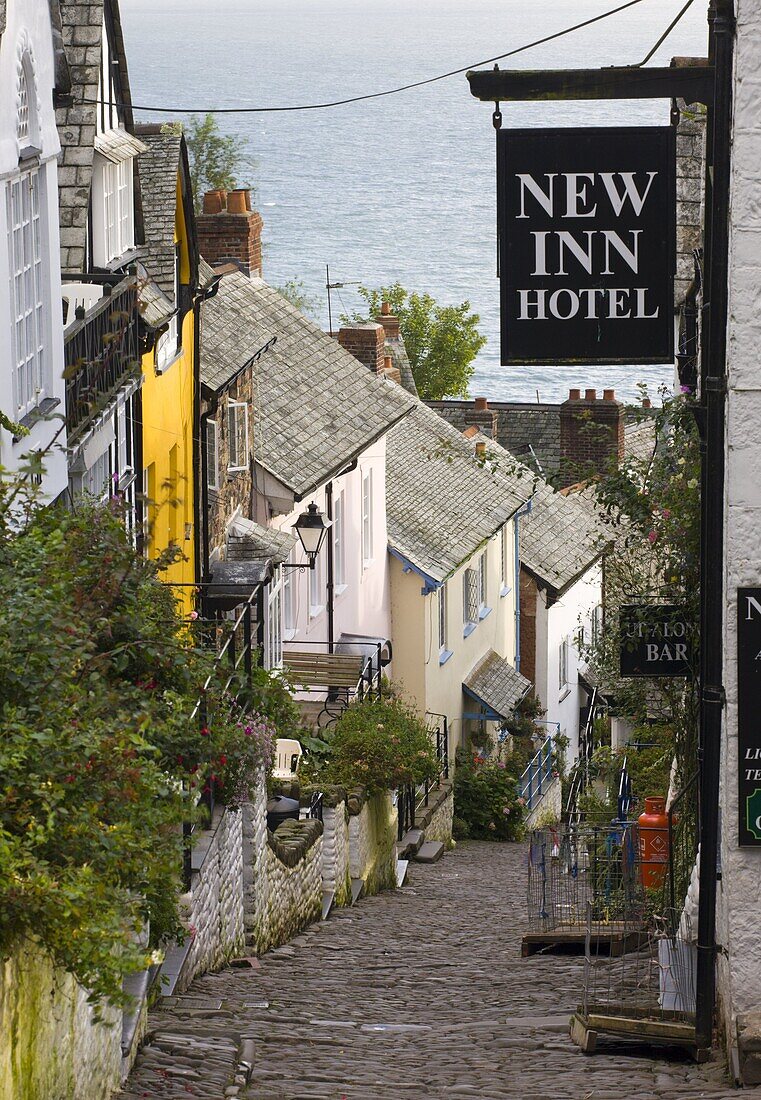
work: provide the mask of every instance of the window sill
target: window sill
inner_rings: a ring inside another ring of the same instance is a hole
[[[464,625],[463,632],[463,637],[468,637],[476,629],[477,623],[473,622],[469,622]]]
[[[445,650],[440,651],[439,660],[439,665],[442,666],[453,656],[453,651]]]
[[[563,702],[571,693],[571,686],[565,686],[562,690],[558,700],[559,702]]]
[[[244,473],[248,472],[248,466],[243,466],[239,467],[228,467],[227,471],[228,475],[235,474]]]
[[[500,592],[500,598],[503,598],[509,594],[512,590],[511,586],[502,585]]]
[[[183,355],[183,349],[179,348],[174,354],[174,355],[161,364],[156,360],[155,367],[155,373],[159,376],[166,374],[170,369]]]
[[[491,607],[483,607],[479,609],[479,621],[483,620],[491,613],[492,609]]]
[[[285,629],[282,636],[284,641],[287,642],[293,641],[296,636],[297,632],[295,629]]]
[[[348,588],[348,584],[343,583],[335,586],[334,590],[334,594],[335,598],[340,597]]]
[[[374,559],[363,559],[363,571],[365,571],[371,567],[374,563]]]
[[[37,422],[45,418],[57,408],[60,404],[60,398],[44,397],[40,402],[21,417],[18,422],[20,426],[27,429],[31,429]],[[12,441],[15,444],[21,441],[22,436],[13,436]]]
[[[325,605],[314,606],[310,605],[309,611],[309,615],[310,619],[314,619],[318,617],[325,609]]]

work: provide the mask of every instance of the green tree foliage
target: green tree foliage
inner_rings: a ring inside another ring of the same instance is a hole
[[[441,306],[427,293],[409,292],[397,282],[391,285],[373,290],[361,286],[358,291],[368,305],[367,317],[355,314],[353,321],[373,320],[380,314],[382,302],[387,300],[392,311],[400,320],[400,328],[419,394],[424,400],[435,400],[450,396],[468,397],[468,386],[474,370],[473,361],[487,340],[477,330],[481,318],[470,310],[470,304],[467,300],[456,306]]]
[[[205,192],[214,189],[230,190],[238,186],[238,175],[243,159],[244,144],[241,139],[232,135],[221,133],[215,118],[211,113],[203,117],[193,116],[184,132],[188,149],[192,187],[196,212],[200,211]]]
[[[158,579],[169,558],[145,562],[129,543],[118,502],[106,507],[84,505],[74,514],[58,508],[39,509],[25,482],[0,479],[0,833],[0,949],[23,936],[33,936],[98,999],[120,1000],[123,973],[144,968],[168,939],[182,936],[177,907],[182,859],[180,822],[199,815],[197,797],[206,788],[233,804],[246,795],[259,768],[270,766],[275,720],[292,733],[296,711],[283,686],[259,668],[246,710],[235,705],[221,678],[227,676],[194,634],[198,624],[182,619],[171,590]],[[150,921],[149,949],[137,945],[135,934]],[[205,723],[192,714],[204,683]]]
[[[313,319],[317,317],[320,307],[320,303],[314,296],[309,294],[302,280],[294,277],[275,289],[292,305],[306,316]]]

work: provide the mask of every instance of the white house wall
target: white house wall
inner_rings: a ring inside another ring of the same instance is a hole
[[[49,6],[39,0],[9,0],[6,12],[7,24],[0,43],[0,190],[0,272],[6,273],[0,284],[0,410],[15,420],[15,406],[11,371],[11,306],[7,281],[10,265],[6,190],[9,179],[19,174],[19,151],[17,139],[17,62],[25,43],[30,47],[35,75],[40,154],[39,169],[40,192],[45,213],[43,264],[48,286],[44,299],[48,327],[45,336],[48,380],[52,387],[50,395],[60,402],[52,414],[54,419],[38,422],[25,437],[14,444],[10,432],[0,427],[0,465],[9,470],[17,470],[25,455],[38,450],[46,451],[56,436],[56,442],[45,459],[46,474],[41,487],[44,497],[50,501],[63,492],[67,485],[66,438],[61,419],[65,405],[65,388],[63,378],[63,342],[59,248],[57,161],[60,147],[52,99],[54,83],[54,58]]]
[[[566,760],[569,765],[577,759],[579,751],[579,711],[582,699],[578,681],[583,662],[579,652],[578,639],[579,631],[582,625],[588,642],[593,610],[602,602],[602,566],[596,563],[547,608],[546,591],[539,591],[537,599],[536,641],[537,648],[536,675],[537,694],[546,712],[543,718],[547,731],[553,735],[558,732],[569,738]],[[565,685],[560,684],[560,650],[564,640],[568,641],[567,676]]]
[[[751,0],[738,0],[731,188],[728,347],[727,443],[726,451],[724,683],[726,698],[721,767],[721,879],[718,885],[717,940],[718,990],[726,1037],[730,1048],[735,1044],[735,1015],[752,1009],[761,1010],[761,939],[759,935],[759,885],[761,881],[761,848],[738,848],[737,828],[738,814],[737,669],[736,604],[738,586],[761,586],[761,374],[758,351],[761,341],[761,207],[759,203],[759,165],[761,161],[761,77],[758,62],[761,39],[761,6]]]

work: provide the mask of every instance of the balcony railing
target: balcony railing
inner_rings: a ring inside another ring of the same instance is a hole
[[[69,440],[75,439],[108,403],[128,378],[136,375],[140,368],[140,353],[138,329],[138,292],[136,278],[128,277],[111,289],[105,285],[104,295],[93,307],[77,318],[66,328],[64,336],[65,346],[66,413]]]

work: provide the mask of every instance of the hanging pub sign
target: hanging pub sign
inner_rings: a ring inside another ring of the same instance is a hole
[[[738,680],[738,754],[739,846],[761,846],[761,588],[740,588],[738,592],[737,624]]]
[[[503,364],[639,364],[672,362],[674,353],[673,292],[676,250],[675,137],[673,126],[662,127],[498,130],[498,222],[501,300],[501,358]]]
[[[625,605],[620,608],[619,620],[620,636],[620,673],[623,678],[644,677],[685,677],[690,675],[693,660],[692,627],[684,609],[675,605],[648,605]]]

